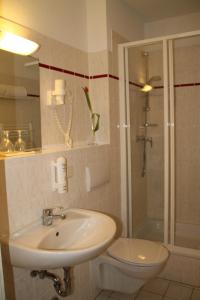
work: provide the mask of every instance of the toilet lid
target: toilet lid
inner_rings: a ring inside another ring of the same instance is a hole
[[[117,259],[117,260],[136,265],[145,266],[150,266],[159,264],[163,262],[167,259],[168,255],[168,251],[165,247],[158,243],[140,239],[134,239],[120,238],[114,242],[108,249],[108,252],[110,256]]]

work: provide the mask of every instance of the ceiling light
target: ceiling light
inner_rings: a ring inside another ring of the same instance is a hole
[[[39,47],[40,46],[36,43],[32,41],[17,35],[13,34],[9,32],[4,31],[0,31],[0,49],[8,51],[14,53],[22,55],[29,55],[35,52]]]

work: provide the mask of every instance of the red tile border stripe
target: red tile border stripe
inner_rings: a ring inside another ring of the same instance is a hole
[[[200,83],[187,83],[183,84],[175,84],[174,87],[184,87],[195,86],[199,86],[200,84]]]
[[[117,76],[115,76],[111,74],[109,74],[109,78],[110,78],[114,79],[119,80],[119,77]]]
[[[39,67],[50,69],[50,66],[46,64],[43,63],[39,63]]]
[[[76,73],[75,71],[74,75],[78,77],[85,78],[85,75],[84,75],[80,73]]]
[[[137,87],[142,88],[142,85],[131,81],[129,81],[129,84]]]
[[[40,96],[41,95],[31,94],[27,94],[28,97],[35,97],[39,98]]]
[[[50,70],[53,70],[59,72],[64,72],[64,70],[60,68],[52,66],[50,66]]]
[[[196,82],[198,83],[191,83],[177,84],[174,85],[175,88],[180,87],[189,87],[196,86],[200,86],[200,82]],[[154,89],[160,89],[164,88],[164,86],[155,86]]]
[[[154,89],[162,89],[164,87],[162,86],[155,86]]]
[[[91,75],[91,76],[68,70],[53,66],[45,64],[40,62],[39,65],[39,67],[63,73],[71,75],[82,78],[89,79],[90,79],[109,78],[117,80],[119,80],[119,77],[111,74],[103,74]],[[191,83],[175,84],[174,87],[185,87],[200,86],[200,82],[195,82],[197,83]],[[141,84],[130,81],[129,80],[129,84],[132,85],[136,87],[142,88],[142,86]],[[162,86],[155,86],[154,89],[161,89],[164,87]]]
[[[109,76],[108,74],[101,74],[97,75],[89,76],[89,79],[94,79],[105,78]]]
[[[75,76],[74,75],[76,74],[73,72],[68,70],[64,70],[64,73],[71,75]]]

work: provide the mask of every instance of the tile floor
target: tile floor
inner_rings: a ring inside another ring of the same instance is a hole
[[[141,289],[134,300],[200,300],[200,288],[198,288],[180,283],[159,278],[155,278],[157,279],[152,280]],[[102,291],[95,299],[96,300],[131,300],[134,298],[129,295],[113,292],[106,291]]]

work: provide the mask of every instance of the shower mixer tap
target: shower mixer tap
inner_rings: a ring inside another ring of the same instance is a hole
[[[145,122],[143,125],[145,126],[143,127],[157,127],[158,125],[159,124]]]
[[[140,142],[141,141],[145,143],[149,143],[152,149],[153,145],[153,138],[151,137],[140,136],[136,136],[136,142]]]
[[[146,107],[143,107],[143,111],[146,112],[152,111],[150,110],[152,109],[148,106],[144,106]]]
[[[149,142],[152,149],[153,145],[153,141],[152,137],[147,137],[146,140],[146,142]]]

